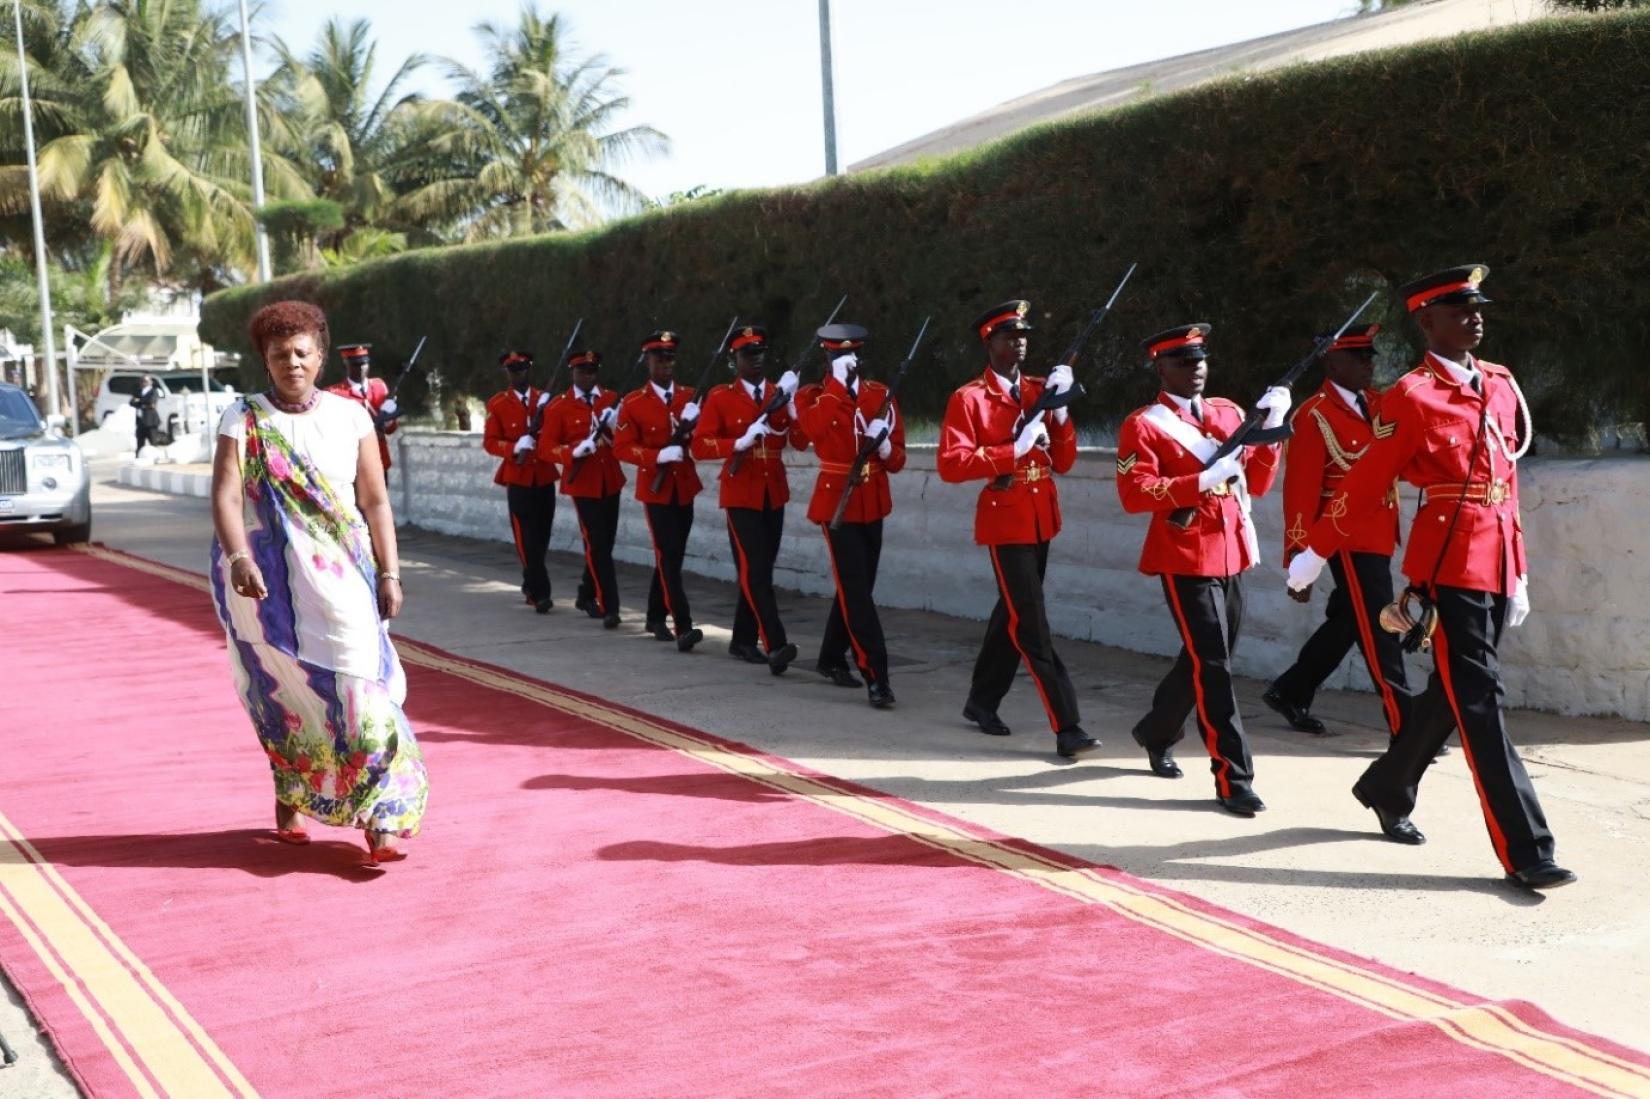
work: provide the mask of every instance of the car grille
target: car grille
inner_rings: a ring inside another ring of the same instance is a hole
[[[25,451],[22,447],[0,451],[0,494],[24,494],[27,490]]]

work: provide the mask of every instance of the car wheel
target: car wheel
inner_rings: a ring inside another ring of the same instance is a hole
[[[82,544],[90,541],[91,531],[91,523],[89,519],[88,522],[57,530],[53,532],[54,541],[58,545]]]

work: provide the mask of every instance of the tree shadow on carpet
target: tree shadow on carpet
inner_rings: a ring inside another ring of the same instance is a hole
[[[873,837],[833,836],[722,847],[654,841],[633,841],[609,845],[596,851],[597,857],[605,861],[699,862],[737,866],[809,866],[862,865],[913,866],[935,869],[981,869],[977,865],[958,856],[899,835]]]
[[[557,774],[547,774],[528,779],[521,784],[521,789],[578,791],[613,790],[639,794],[694,797],[752,803],[770,803],[790,800],[790,796],[783,792],[717,772],[700,774],[680,774],[636,777]]]
[[[31,843],[49,862],[57,866],[127,868],[233,869],[261,878],[276,878],[294,874],[323,874],[351,881],[372,881],[382,876],[382,871],[365,865],[363,845],[315,837],[311,843],[302,847],[280,843],[268,829],[227,829],[218,831],[178,834],[133,834],[65,836],[30,838]]]

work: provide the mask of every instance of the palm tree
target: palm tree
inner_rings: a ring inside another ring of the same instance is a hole
[[[593,224],[603,212],[626,213],[646,208],[647,198],[613,172],[633,155],[668,151],[668,138],[648,125],[611,128],[631,102],[615,89],[622,72],[600,55],[571,57],[565,20],[556,15],[545,17],[529,2],[513,28],[486,22],[476,27],[491,60],[486,75],[448,59],[447,74],[460,87],[455,101],[422,103],[418,112],[427,129],[421,143],[430,180],[404,196],[399,207],[412,222],[440,224],[464,240],[537,233]]]
[[[393,232],[382,227],[392,217],[399,181],[406,178],[420,130],[413,106],[421,100],[417,93],[401,94],[404,84],[426,61],[420,54],[405,59],[375,97],[371,91],[377,58],[369,20],[331,20],[325,25],[309,54],[300,56],[277,37],[272,43],[280,65],[268,82],[264,113],[271,144],[300,167],[315,196],[336,203],[345,213],[342,225],[319,242],[336,255],[381,254]],[[351,236],[367,226],[384,230],[353,246],[346,244]]]

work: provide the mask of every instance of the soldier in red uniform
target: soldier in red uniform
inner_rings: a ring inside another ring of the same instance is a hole
[[[1518,627],[1529,613],[1526,557],[1518,504],[1517,462],[1527,450],[1534,429],[1521,394],[1508,368],[1473,355],[1482,339],[1485,265],[1473,264],[1440,272],[1398,288],[1429,345],[1422,363],[1385,394],[1371,430],[1375,440],[1344,481],[1289,568],[1289,587],[1306,588],[1353,533],[1345,518],[1363,515],[1388,492],[1395,476],[1423,489],[1402,568],[1423,612],[1406,636],[1418,644],[1431,624],[1436,674],[1414,709],[1413,720],[1353,786],[1354,797],[1376,814],[1383,832],[1398,842],[1421,843],[1425,839],[1410,820],[1422,775],[1453,724],[1458,728],[1496,856],[1511,879],[1533,890],[1567,884],[1577,877],[1556,863],[1554,839],[1526,770],[1505,729],[1497,649],[1504,626]]]
[[[585,568],[574,606],[613,629],[620,623],[619,600],[613,554],[619,517],[620,491],[626,481],[611,444],[617,417],[618,395],[598,385],[600,352],[586,350],[568,359],[573,381],[569,389],[546,405],[537,446],[539,459],[562,465],[561,492],[574,500],[584,546]]]
[[[531,355],[521,351],[505,351],[498,360],[507,372],[507,387],[488,400],[482,448],[501,460],[493,482],[505,486],[513,537],[523,572],[522,593],[541,615],[551,610],[551,584],[545,561],[554,516],[556,465],[537,456],[535,427],[550,396],[529,383],[533,361]]]
[[[783,532],[785,505],[790,497],[782,455],[797,415],[794,400],[799,378],[789,370],[775,384],[765,381],[768,343],[765,328],[749,325],[736,331],[729,342],[738,379],[712,389],[695,427],[691,446],[694,459],[721,461],[719,503],[726,513],[731,547],[738,574],[741,597],[736,609],[729,655],[754,663],[766,663],[773,674],[781,675],[797,657],[796,646],[788,642],[773,589],[772,574]],[[765,419],[761,413],[777,390],[791,400]],[[731,471],[735,453],[745,454],[738,473]]]
[[[942,424],[937,462],[940,478],[949,483],[984,480],[976,506],[975,542],[988,548],[999,593],[975,665],[963,716],[991,736],[1011,733],[996,711],[1011,685],[1018,663],[1025,663],[1056,737],[1056,754],[1069,761],[1097,749],[1100,744],[1081,729],[1075,688],[1054,646],[1045,609],[1043,586],[1050,543],[1059,532],[1061,520],[1054,474],[1068,472],[1076,460],[1076,431],[1065,408],[1034,419],[1027,414],[1046,386],[1062,392],[1074,382],[1069,367],[1057,366],[1046,379],[1025,375],[1029,302],[1014,299],[987,311],[973,323],[989,357],[987,370],[952,394]]]
[[[694,627],[681,572],[694,517],[694,500],[702,486],[691,457],[670,441],[679,423],[699,416],[691,390],[674,383],[679,337],[673,331],[652,332],[641,344],[649,380],[621,400],[613,448],[620,461],[637,466],[635,496],[643,505],[656,562],[648,595],[646,628],[658,641],[674,641],[680,652],[688,652],[703,639],[703,631]],[[667,471],[658,492],[652,486],[660,469]],[[666,624],[667,614],[674,625],[674,634]]]
[[[1317,689],[1357,643],[1381,702],[1390,734],[1398,735],[1413,698],[1397,638],[1378,627],[1379,612],[1392,601],[1391,558],[1400,537],[1396,483],[1363,514],[1341,519],[1351,534],[1328,563],[1336,584],[1326,606],[1325,621],[1301,649],[1296,662],[1270,685],[1262,700],[1300,731],[1323,735],[1325,726],[1309,712]],[[1372,442],[1371,425],[1380,412],[1380,394],[1371,387],[1375,358],[1374,339],[1381,326],[1372,323],[1348,329],[1321,357],[1326,380],[1320,389],[1300,405],[1293,418],[1294,433],[1286,447],[1283,504],[1285,527],[1284,566],[1305,547],[1308,532],[1337,494],[1344,477]],[[1303,604],[1310,599],[1310,588],[1290,594]]]
[[[387,474],[392,464],[387,436],[394,433],[399,425],[399,409],[396,401],[390,397],[387,384],[381,379],[370,376],[371,358],[371,344],[344,344],[337,348],[346,373],[346,379],[328,387],[327,391],[348,398],[364,405],[375,427],[383,466]]]
[[[808,512],[808,521],[819,524],[826,540],[837,596],[827,621],[818,664],[821,674],[840,684],[859,685],[846,664],[850,650],[866,684],[870,705],[881,710],[896,704],[889,682],[886,644],[873,596],[881,550],[883,519],[893,510],[888,477],[905,467],[905,429],[894,405],[884,420],[880,414],[889,390],[881,383],[865,378],[860,354],[869,335],[862,326],[835,323],[820,329],[817,336],[829,363],[829,376],[800,400],[800,429],[815,450],[820,466]],[[837,531],[829,528],[863,440],[887,435],[869,460],[859,483],[853,489]]]
[[[1242,573],[1260,561],[1249,501],[1269,490],[1279,469],[1279,445],[1242,448],[1204,469],[1216,449],[1245,420],[1245,411],[1231,400],[1203,397],[1208,372],[1206,342],[1211,326],[1201,323],[1166,330],[1143,343],[1163,386],[1155,402],[1130,414],[1122,426],[1118,447],[1117,488],[1125,511],[1151,515],[1139,566],[1141,573],[1158,576],[1183,645],[1175,663],[1156,690],[1151,710],[1133,728],[1133,738],[1146,750],[1153,773],[1174,779],[1183,775],[1172,754],[1193,709],[1212,763],[1218,804],[1235,815],[1251,817],[1266,807],[1253,790],[1253,765],[1234,690],[1230,662],[1240,630],[1244,604]],[[1273,387],[1258,403],[1267,410],[1266,428],[1281,426],[1291,404],[1287,388]],[[1170,517],[1185,508],[1192,511],[1184,526]]]

